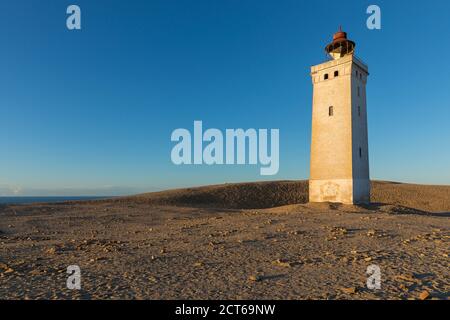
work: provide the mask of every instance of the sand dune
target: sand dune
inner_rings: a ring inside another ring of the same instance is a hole
[[[225,184],[173,190],[143,194],[128,198],[120,199],[126,201],[135,200],[164,205],[207,207],[238,209],[254,209],[269,208],[294,204],[303,204],[308,202],[308,180],[300,181],[278,181]],[[375,204],[392,204],[429,212],[450,212],[450,186],[421,185],[382,181],[372,181],[371,200]]]

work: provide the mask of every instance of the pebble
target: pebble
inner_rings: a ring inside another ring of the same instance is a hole
[[[50,254],[55,254],[56,252],[56,248],[52,247],[48,249],[45,251],[45,253]]]
[[[427,290],[425,290],[421,292],[419,296],[419,299],[422,300],[427,300],[425,299],[429,298],[430,294]]]
[[[283,267],[291,267],[291,262],[290,264],[287,260],[283,259],[278,259],[274,261],[273,260],[272,264]]]
[[[341,288],[341,291],[348,294],[355,294],[357,291],[356,287],[349,287],[347,288]]]
[[[403,280],[409,282],[414,282],[418,281],[413,277],[415,276],[406,274],[404,275],[399,275],[395,277],[398,280]]]
[[[262,277],[258,275],[252,275],[247,278],[251,281],[253,281],[258,282],[262,280]]]

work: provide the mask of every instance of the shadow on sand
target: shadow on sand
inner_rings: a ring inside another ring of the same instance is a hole
[[[384,203],[371,203],[369,204],[360,204],[356,205],[367,210],[376,211],[384,211],[393,214],[404,215],[402,214],[420,215],[427,216],[446,217],[450,217],[450,212],[430,212],[422,210],[399,205]]]

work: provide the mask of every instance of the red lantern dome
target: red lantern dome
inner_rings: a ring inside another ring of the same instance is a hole
[[[347,33],[342,31],[341,26],[338,31],[333,36],[333,41],[325,47],[325,51],[334,59],[338,59],[345,56],[353,53],[356,45],[353,41],[347,39]]]

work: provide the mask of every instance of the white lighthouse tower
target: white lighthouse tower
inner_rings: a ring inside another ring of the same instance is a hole
[[[368,203],[370,199],[370,190],[368,148],[366,85],[368,74],[368,66],[354,55],[355,43],[347,39],[347,34],[340,29],[333,37],[333,41],[324,48],[331,60],[311,67],[311,74],[313,86],[312,132],[309,190],[309,202],[336,202],[348,204],[361,203]]]

